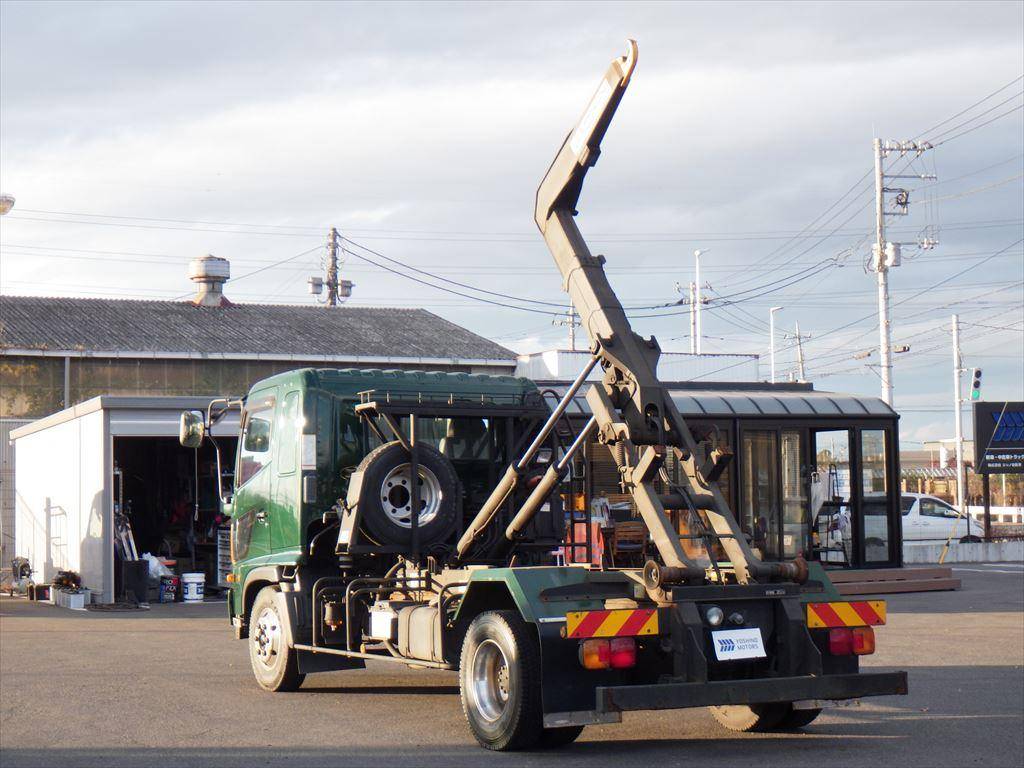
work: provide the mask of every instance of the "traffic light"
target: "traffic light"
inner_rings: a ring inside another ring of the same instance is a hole
[[[972,381],[970,397],[971,401],[977,401],[981,399],[981,392],[982,370],[981,368],[974,368],[972,372]]]

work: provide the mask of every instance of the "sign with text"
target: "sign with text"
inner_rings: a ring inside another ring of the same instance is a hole
[[[973,406],[974,412],[975,470],[979,474],[1003,474],[1024,472],[1024,402],[974,402]]]

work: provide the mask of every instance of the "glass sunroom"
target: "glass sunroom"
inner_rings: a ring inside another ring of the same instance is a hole
[[[791,559],[799,554],[835,568],[895,567],[902,564],[901,520],[899,500],[898,415],[880,399],[813,390],[810,384],[722,384],[670,384],[674,401],[697,438],[710,439],[733,452],[735,458],[718,483],[753,547],[767,560]],[[620,520],[632,514],[630,497],[620,493],[614,461],[606,447],[594,442],[587,445],[583,482],[588,499],[606,498]],[[669,475],[680,470],[669,463]]]

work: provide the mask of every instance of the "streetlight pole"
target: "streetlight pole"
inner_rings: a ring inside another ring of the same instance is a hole
[[[700,256],[708,251],[698,249],[694,251],[695,267],[695,281],[696,287],[694,299],[696,308],[695,317],[695,331],[696,335],[695,354],[701,354],[702,319],[701,316],[701,306],[703,302],[702,295],[702,289],[700,277]]]
[[[771,383],[776,383],[775,347],[775,320],[774,322],[775,313],[783,308],[780,306],[770,307],[770,379]]]
[[[690,282],[689,286],[690,322],[690,354],[697,354],[698,345],[697,344],[697,286],[696,282]]]

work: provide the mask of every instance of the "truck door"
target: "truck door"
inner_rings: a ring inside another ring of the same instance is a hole
[[[271,477],[272,437],[276,400],[276,388],[255,393],[249,398],[242,419],[242,432],[238,450],[236,468],[236,488],[233,500],[232,542],[234,559],[240,561],[269,554],[272,548],[271,535]]]
[[[300,534],[302,503],[298,464],[299,444],[303,430],[303,417],[299,390],[285,392],[278,408],[274,427],[273,454],[274,468],[272,472],[273,494],[270,515],[271,538],[274,551],[298,549],[300,545]]]

